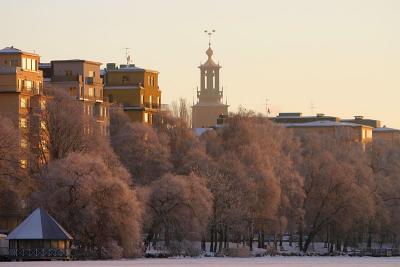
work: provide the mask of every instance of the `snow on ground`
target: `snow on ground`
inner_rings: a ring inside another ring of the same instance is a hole
[[[10,262],[0,263],[0,267],[88,267],[171,267],[175,266],[217,267],[223,266],[236,267],[242,266],[249,267],[255,266],[278,267],[337,267],[341,266],[350,267],[378,267],[382,266],[389,267],[400,267],[400,257],[381,258],[363,257],[263,257],[261,258],[187,258],[165,259],[141,259],[131,260],[109,261],[93,261],[59,262]]]

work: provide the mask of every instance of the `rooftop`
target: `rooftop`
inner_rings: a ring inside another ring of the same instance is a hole
[[[286,123],[285,126],[290,127],[360,127],[364,126],[365,127],[371,128],[373,127],[367,126],[366,126],[354,123],[346,122],[325,121],[313,121],[315,122],[297,123]]]
[[[51,64],[54,63],[85,63],[99,65],[99,66],[103,64],[102,63],[94,61],[85,60],[79,59],[70,59],[68,60],[53,60],[52,59]]]
[[[399,129],[391,128],[385,126],[383,127],[373,129],[374,132],[400,132],[400,130]]]
[[[115,63],[107,63],[107,67],[105,70],[105,72],[146,72],[144,71],[148,72],[159,73],[159,72],[154,70],[141,68],[136,66],[134,65],[136,64],[122,64],[118,67]]]
[[[4,54],[8,55],[13,54],[25,54],[29,55],[38,56],[37,54],[33,53],[25,52],[19,49],[15,48],[12,46],[8,47],[6,47],[0,50],[0,54]]]
[[[71,235],[64,230],[45,210],[41,208],[38,208],[31,214],[19,225],[8,235],[7,239],[10,240],[36,239],[57,240],[69,240],[73,239]]]

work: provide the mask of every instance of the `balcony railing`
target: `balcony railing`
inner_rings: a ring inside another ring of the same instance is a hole
[[[27,93],[35,95],[42,94],[43,92],[43,88],[41,87],[42,88],[38,88],[30,87],[22,86],[22,87],[17,89],[18,93],[19,92]]]
[[[65,258],[70,256],[70,250],[68,249],[62,250],[64,249],[44,248],[33,248],[29,249],[21,248],[10,248],[9,251],[9,255],[10,257],[23,258]]]

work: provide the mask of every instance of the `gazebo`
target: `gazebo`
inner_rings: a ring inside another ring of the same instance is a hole
[[[52,260],[56,259],[63,260],[68,260],[70,257],[70,249],[72,236],[68,233],[42,208],[38,208],[30,215],[8,235],[7,239],[9,240],[9,257],[14,260]]]

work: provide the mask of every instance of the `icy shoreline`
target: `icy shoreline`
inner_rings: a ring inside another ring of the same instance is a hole
[[[283,267],[325,266],[330,267],[344,266],[348,267],[352,266],[356,267],[360,266],[365,267],[386,266],[389,267],[400,266],[400,257],[381,258],[367,257],[350,257],[346,256],[326,257],[286,257],[280,256],[272,257],[245,258],[231,258],[227,257],[215,258],[206,257],[194,258],[177,258],[155,259],[149,259],[143,258],[130,260],[106,261],[81,261],[59,262],[6,262],[0,263],[0,266],[9,267],[14,266],[44,267],[48,266],[55,267],[93,267],[97,266],[102,267],[131,267],[145,266],[149,267],[190,266],[208,267],[227,266],[239,267],[240,266],[260,266]]]

